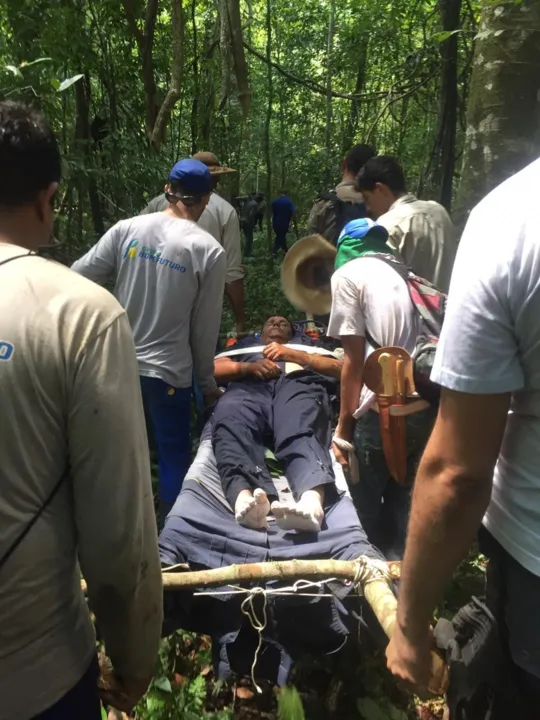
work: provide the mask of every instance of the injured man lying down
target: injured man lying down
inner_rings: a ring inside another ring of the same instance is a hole
[[[212,418],[212,444],[224,494],[239,524],[255,529],[266,530],[270,511],[281,529],[288,531],[320,532],[323,520],[325,502],[332,502],[336,493],[335,480],[329,448],[331,441],[332,399],[336,394],[342,364],[331,352],[319,347],[306,335],[293,336],[293,327],[287,318],[275,316],[266,320],[261,337],[244,339],[215,360],[215,375],[218,385],[228,387],[217,405]],[[267,448],[271,448],[276,460],[282,465],[293,497],[280,502],[267,463]]]

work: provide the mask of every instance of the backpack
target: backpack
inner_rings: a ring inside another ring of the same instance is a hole
[[[327,240],[336,246],[340,234],[343,229],[350,221],[367,217],[367,212],[365,203],[361,202],[357,203],[343,200],[338,196],[336,190],[331,190],[318,196],[318,200],[330,201],[332,204],[332,209],[335,215],[335,226],[332,233],[328,233],[331,237],[325,236]]]
[[[410,297],[418,316],[419,328],[415,348],[412,354],[414,369],[414,379],[417,393],[432,405],[437,406],[440,398],[440,385],[431,381],[430,377],[446,310],[447,295],[438,289],[430,282],[416,275],[405,265],[382,255],[372,255],[368,257],[377,257],[395,270],[402,278],[406,282]],[[382,347],[366,331],[366,339],[376,349]]]

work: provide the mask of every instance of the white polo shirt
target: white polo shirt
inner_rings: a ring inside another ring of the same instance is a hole
[[[433,380],[452,390],[478,394],[512,393],[511,408],[494,476],[492,497],[483,523],[506,550],[529,571],[540,576],[540,207],[538,201],[540,182],[540,159],[494,190],[472,212],[460,244],[450,288],[449,303],[432,376]]]

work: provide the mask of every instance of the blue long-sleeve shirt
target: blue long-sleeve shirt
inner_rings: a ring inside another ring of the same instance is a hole
[[[291,199],[285,195],[281,195],[272,202],[272,207],[273,229],[280,231],[288,231],[291,220],[296,211],[295,207]]]

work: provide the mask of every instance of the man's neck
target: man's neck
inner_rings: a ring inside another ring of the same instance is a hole
[[[195,215],[192,209],[185,206],[181,203],[175,205],[170,204],[169,207],[164,210],[164,213],[171,217],[188,220],[192,222],[197,222],[199,218],[194,216]]]
[[[42,228],[38,228],[33,220],[23,213],[15,212],[13,213],[4,213],[0,214],[0,244],[19,246],[31,251],[36,251],[44,242],[42,238]]]
[[[345,171],[342,176],[341,183],[345,183],[354,184],[355,180],[355,176],[354,174],[349,172],[350,171]]]

